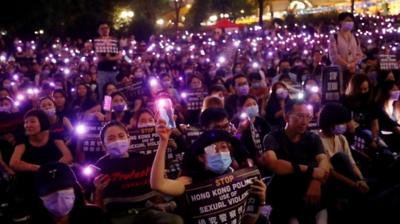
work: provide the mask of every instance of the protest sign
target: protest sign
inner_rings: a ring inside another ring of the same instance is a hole
[[[204,98],[208,95],[207,91],[203,89],[199,89],[197,90],[191,90],[186,93],[187,110],[199,110],[203,107],[202,106]]]
[[[190,125],[189,127],[189,125],[184,129],[183,133],[185,140],[186,145],[190,145],[194,143],[194,142],[203,132],[200,127],[198,127]]]
[[[95,161],[103,155],[104,155],[104,149],[103,149],[100,137],[100,132],[103,126],[103,123],[95,121],[91,122],[88,122],[84,124],[84,126],[86,130],[86,132],[80,136],[79,137],[79,146],[85,155],[85,160],[90,161]]]
[[[152,164],[154,159],[154,155],[143,155],[135,153],[130,153],[128,158],[119,158],[115,159],[103,158],[96,164],[102,170],[102,174],[107,174],[110,178],[110,182],[104,190],[103,199],[105,204],[116,202],[120,203],[123,202],[139,202],[147,199],[157,194],[151,190],[149,182]]]
[[[147,128],[141,128],[129,130],[129,132],[131,143],[129,150],[140,154],[148,155],[152,155],[154,156],[157,151],[159,143],[159,137],[155,130],[155,127],[149,127]],[[168,177],[172,178],[176,178],[180,170],[180,165],[183,158],[183,152],[179,152],[171,146],[174,144],[176,145],[173,138],[171,138],[167,149],[166,160],[166,170]]]
[[[340,100],[340,97],[344,90],[343,89],[343,77],[339,69],[339,67],[335,66],[328,66],[330,67],[325,67],[323,71],[322,84],[321,92],[322,94],[322,101],[323,103],[332,102],[336,102]]]
[[[380,56],[379,54],[380,69],[383,70],[398,70],[399,68],[399,63],[398,63],[396,55],[382,54]]]
[[[192,223],[202,224],[221,223],[241,223],[241,220],[245,214],[253,214],[257,212],[257,200],[249,194],[250,185],[254,182],[252,181],[260,177],[260,173],[258,169],[254,168],[245,168],[232,173],[220,176],[204,182],[187,186],[185,196],[191,212]]]
[[[109,53],[110,54],[117,54],[118,52],[118,43],[116,39],[106,38],[102,38],[100,39],[95,39],[94,41],[94,45],[96,53],[105,54]]]

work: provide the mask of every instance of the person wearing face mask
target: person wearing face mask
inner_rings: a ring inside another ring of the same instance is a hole
[[[37,212],[32,214],[32,224],[69,224],[88,223],[111,224],[111,222],[105,213],[98,207],[86,203],[84,197],[83,193],[74,173],[68,166],[62,163],[52,162],[42,166],[38,171],[36,175],[35,188],[39,195],[41,203],[40,208]]]
[[[57,115],[55,103],[53,99],[49,97],[45,97],[41,99],[40,98],[39,105],[40,109],[44,111],[47,115],[49,119],[51,127],[50,129],[51,133],[58,135],[63,138],[66,144],[69,145],[70,139],[71,141],[69,134],[72,133],[73,129],[72,125],[70,121],[67,117],[62,117]]]
[[[354,28],[354,17],[352,13],[344,12],[338,15],[338,19],[340,24],[340,28],[339,32],[335,34],[330,37],[329,48],[329,53],[331,61],[334,65],[339,65],[343,73],[344,83],[347,84],[353,74],[354,75],[356,73],[357,65],[363,57],[363,54],[360,47],[358,40],[352,32]]]
[[[284,108],[287,103],[290,99],[289,98],[289,94],[288,89],[287,89],[285,84],[280,82],[276,82],[272,87],[272,91],[266,104],[265,110],[266,112],[265,116],[265,120],[270,124],[272,129],[276,129],[284,126],[285,123],[283,118],[284,116]]]
[[[169,179],[164,175],[165,171],[165,160],[167,145],[171,131],[166,126],[165,120],[159,120],[157,128],[157,132],[160,137],[160,143],[153,163],[150,180],[151,188],[161,193],[171,196],[178,197],[184,195],[187,185],[212,179],[221,175],[233,172],[235,170],[246,167],[246,164],[238,164],[235,159],[235,148],[232,144],[232,136],[227,132],[220,130],[213,130],[204,132],[193,144],[190,149],[185,154],[182,164],[182,171],[180,176],[176,179]],[[256,197],[261,202],[259,203],[264,205],[266,193],[266,185],[260,180],[255,180],[251,187],[250,194]],[[259,212],[253,216],[245,213],[239,223],[255,223],[259,216]],[[191,218],[186,215],[185,220],[188,223],[192,223]],[[181,205],[183,210],[186,206]]]
[[[265,108],[265,104],[267,100],[269,93],[269,88],[267,85],[266,81],[264,80],[259,72],[252,72],[254,73],[250,73],[249,76],[250,88],[249,95],[255,96],[258,100],[258,104],[259,104],[261,108]]]
[[[345,95],[341,101],[345,107],[351,111],[352,121],[350,122],[348,132],[346,132],[346,136],[350,144],[352,146],[356,135],[359,136],[365,136],[365,140],[366,144],[365,146],[358,147],[360,151],[372,152],[379,148],[383,145],[381,140],[379,137],[379,122],[378,120],[379,108],[373,100],[371,86],[367,76],[361,74],[357,74],[351,78],[346,90]]]
[[[187,112],[185,114],[185,121],[190,124],[194,125],[198,123],[199,116],[201,112],[202,104],[205,98],[208,94],[207,90],[203,87],[203,82],[201,78],[197,75],[192,75],[188,80],[189,87],[186,93],[187,96],[183,100],[186,105]]]
[[[325,152],[330,160],[331,166],[331,178],[358,192],[364,193],[368,192],[369,188],[367,183],[353,158],[348,142],[343,134],[346,132],[347,124],[351,119],[350,113],[341,103],[327,103],[321,110],[319,118],[319,125],[321,129],[319,133]],[[350,197],[350,195],[340,195],[343,196]],[[334,191],[331,193],[338,193]]]
[[[138,128],[148,128],[155,127],[155,121],[153,113],[150,110],[146,109],[141,109],[137,114],[137,118],[135,122],[136,125],[131,126],[133,127],[135,126]]]
[[[126,125],[129,124],[129,121],[132,116],[132,114],[131,112],[127,110],[127,101],[124,95],[120,92],[115,92],[111,94],[112,102],[112,119],[115,120],[116,120]]]
[[[180,217],[160,210],[160,204],[157,202],[160,198],[156,192],[151,189],[148,180],[150,176],[150,170],[154,154],[146,155],[133,152],[128,152],[130,145],[130,141],[127,129],[122,123],[115,121],[111,121],[104,126],[100,133],[100,138],[105,149],[106,155],[101,158],[94,165],[101,169],[101,174],[96,177],[94,181],[95,189],[94,195],[95,203],[106,210],[111,217],[114,223],[160,223],[171,224],[175,223],[179,224],[183,223]]]
[[[279,73],[272,78],[272,84],[274,84],[279,81],[283,78],[288,78],[291,83],[296,84],[297,82],[297,75],[295,74],[290,72],[291,68],[291,67],[290,63],[288,59],[283,59],[279,61]]]
[[[226,111],[228,112],[230,118],[233,118],[234,116],[238,111],[240,107],[239,104],[239,97],[242,96],[248,95],[250,91],[250,87],[247,78],[242,74],[241,74],[234,76],[232,80],[234,89],[234,94],[231,95],[225,98],[225,103],[224,103]]]
[[[50,123],[47,114],[41,110],[32,109],[25,114],[24,120],[25,136],[17,142],[10,161],[10,166],[16,173],[16,184],[15,190],[16,194],[15,198],[19,198],[25,204],[25,208],[29,211],[34,210],[38,198],[36,193],[34,190],[34,175],[39,169],[43,165],[49,162],[57,161],[62,163],[69,164],[73,161],[73,158],[70,151],[62,139],[50,132]]]
[[[259,110],[259,106],[257,105],[257,101],[255,97],[250,95],[246,95],[248,96],[243,96],[240,100],[240,104],[242,109],[240,115],[232,121],[238,128],[236,134],[237,136],[251,155],[251,159],[259,166],[261,163],[259,159],[263,152],[262,139],[263,141],[264,136],[268,134],[271,130],[270,126],[260,115]]]
[[[388,132],[381,136],[388,145],[392,151],[400,152],[399,144],[400,146],[400,101],[400,91],[397,86],[395,81],[385,81],[378,85],[377,89],[377,93],[375,101],[379,108],[378,117],[379,126],[381,131]]]

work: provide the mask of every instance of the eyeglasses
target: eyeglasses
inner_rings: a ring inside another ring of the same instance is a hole
[[[296,119],[300,120],[304,120],[308,121],[312,120],[313,116],[312,114],[306,113],[292,113],[291,115],[295,117]]]

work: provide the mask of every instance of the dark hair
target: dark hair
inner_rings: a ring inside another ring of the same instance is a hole
[[[42,97],[39,101],[39,104],[43,101],[47,99],[49,100],[55,105],[54,99],[48,96],[44,96],[46,97]]]
[[[64,90],[60,89],[56,89],[58,90],[54,90],[52,94],[53,99],[54,98],[54,94],[58,93],[62,95],[64,95],[62,96],[66,99],[68,99],[67,95]]]
[[[229,117],[227,112],[222,108],[208,108],[201,113],[200,118],[200,123],[202,127],[206,128],[211,124],[214,122],[217,122]]]
[[[262,79],[262,78],[259,72],[253,72],[249,74],[249,80],[251,81],[256,80],[261,81]]]
[[[348,17],[350,17],[354,22],[354,15],[352,13],[348,12],[343,12],[338,15],[338,20],[339,22],[343,21]]]
[[[279,62],[278,66],[281,66],[281,64],[286,62],[290,64],[291,64],[289,60],[284,58],[285,59],[281,59]]]
[[[243,74],[240,74],[236,75],[232,78],[233,84],[234,87],[236,84],[236,80],[240,78],[245,78],[247,80],[246,76],[243,75]]]
[[[360,94],[360,89],[361,85],[365,82],[368,82],[370,88],[372,87],[370,82],[368,76],[363,74],[355,74],[350,80],[346,89],[346,95],[354,96]]]
[[[105,133],[109,127],[115,126],[119,127],[124,130],[127,134],[129,133],[124,124],[118,121],[114,120],[111,121],[105,124],[102,128],[100,132],[100,138],[102,143],[104,144],[104,137]]]
[[[194,78],[200,79],[199,80],[203,83],[204,83],[202,78],[198,75],[194,74],[193,74],[189,76],[188,80],[187,84],[188,83],[189,86]]]
[[[25,120],[29,117],[35,117],[39,120],[40,126],[40,131],[46,131],[50,129],[50,123],[49,119],[47,115],[44,111],[37,109],[32,109],[25,113],[24,120]]]
[[[136,128],[137,126],[139,121],[139,117],[144,113],[148,113],[149,114],[155,118],[155,115],[152,110],[145,108],[143,108],[141,109],[135,113],[134,113],[132,117],[134,120]]]
[[[319,126],[322,130],[323,132],[327,133],[331,133],[334,125],[345,123],[349,122],[351,119],[351,115],[349,111],[348,111],[346,107],[339,103],[327,103],[321,110],[319,117]]]
[[[303,100],[297,99],[293,99],[295,100],[288,100],[286,104],[285,105],[285,111],[284,109],[285,114],[289,114],[289,113],[293,112],[294,106],[299,105],[306,105],[307,103]]]
[[[115,96],[120,96],[126,101],[124,102],[128,102],[126,97],[122,92],[116,91],[118,92],[113,92],[111,95],[112,100]]]
[[[243,106],[248,99],[252,99],[256,101],[258,104],[257,98],[255,96],[251,95],[244,95],[246,96],[241,96],[239,99],[239,103],[240,107],[244,107]]]
[[[222,92],[226,91],[226,89],[223,85],[215,84],[216,85],[212,85],[209,90],[209,94],[213,93],[211,92],[215,92],[224,91]]]
[[[103,90],[103,96],[98,96],[100,97],[98,98],[103,97],[107,94],[106,93],[107,86],[112,84],[113,85],[116,87],[116,85],[112,82],[109,82],[105,83],[102,87],[100,86],[96,87],[98,88],[102,88]]]
[[[391,80],[387,80],[379,84],[378,87],[377,94],[375,98],[375,102],[379,105],[382,105],[390,98],[391,94],[391,90],[396,86],[396,82]]]

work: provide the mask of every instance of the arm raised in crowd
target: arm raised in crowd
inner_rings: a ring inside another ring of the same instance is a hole
[[[160,137],[160,142],[158,148],[152,167],[150,180],[151,188],[165,194],[172,196],[179,196],[183,194],[185,190],[185,186],[191,183],[192,179],[186,176],[181,176],[175,180],[169,179],[165,176],[165,156],[167,148],[168,142],[171,132],[171,130],[166,127],[166,122],[160,119],[157,126],[157,132]]]
[[[39,170],[40,166],[40,165],[29,163],[22,160],[21,159],[23,155],[25,152],[25,146],[24,144],[20,144],[15,147],[15,150],[11,158],[10,162],[10,166],[13,170],[17,171],[26,172],[26,171],[31,172],[35,172]]]

